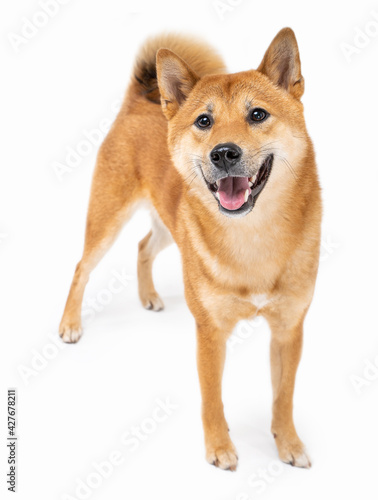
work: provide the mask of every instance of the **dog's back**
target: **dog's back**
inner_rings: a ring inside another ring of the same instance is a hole
[[[176,170],[171,162],[167,144],[167,121],[160,104],[160,95],[157,81],[156,58],[157,50],[167,47],[188,63],[199,76],[224,73],[225,67],[223,60],[209,44],[191,37],[170,33],[150,38],[142,46],[137,54],[131,78],[122,107],[108,135],[100,148],[92,184],[92,192],[90,204],[98,204],[99,197],[105,204],[109,194],[113,199],[117,199],[117,193],[104,193],[104,186],[117,186],[117,190],[122,190],[127,195],[129,203],[146,197],[153,205],[164,204],[165,222],[169,227],[175,224],[175,216],[181,191],[181,184]],[[165,186],[165,190],[172,193],[171,197],[155,198],[156,186]],[[117,179],[114,183],[110,182],[112,178]],[[106,160],[111,157],[111,164]]]

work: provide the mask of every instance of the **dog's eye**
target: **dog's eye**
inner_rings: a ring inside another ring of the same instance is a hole
[[[196,119],[195,123],[197,127],[202,128],[208,128],[211,126],[212,122],[209,116],[207,115],[201,115]]]
[[[261,108],[256,108],[251,111],[249,118],[251,122],[261,122],[265,120],[269,115],[268,112]]]

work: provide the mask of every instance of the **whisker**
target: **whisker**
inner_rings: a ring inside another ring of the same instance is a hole
[[[280,155],[276,154],[284,163],[288,168],[293,176],[297,181],[298,177],[291,165],[289,161],[284,157]]]
[[[184,182],[187,182],[192,176],[196,176],[198,175],[196,171],[192,171],[184,180]]]

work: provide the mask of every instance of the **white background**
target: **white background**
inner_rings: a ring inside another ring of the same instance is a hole
[[[372,24],[378,3],[365,1],[223,1],[235,4],[221,15],[210,0],[171,1],[71,0],[16,52],[8,39],[10,32],[20,35],[24,21],[42,10],[37,1],[20,0],[1,4],[1,177],[0,184],[1,352],[0,430],[1,496],[6,492],[6,388],[18,387],[18,498],[47,500],[77,498],[76,486],[95,471],[93,463],[107,461],[112,450],[120,451],[124,460],[99,486],[87,492],[87,498],[144,500],[149,498],[215,500],[353,498],[372,498],[376,494],[378,374],[367,363],[378,363],[377,316],[377,150],[378,25]],[[54,349],[50,334],[59,345],[57,330],[75,266],[81,255],[87,203],[97,146],[59,181],[53,167],[55,161],[64,163],[68,148],[77,148],[86,131],[97,129],[104,119],[114,119],[114,107],[126,88],[137,47],[147,36],[166,30],[199,34],[219,49],[232,72],[256,68],[272,38],[283,26],[293,27],[298,40],[306,86],[304,102],[308,128],[315,144],[324,200],[322,259],[314,300],[306,321],[304,350],[295,393],[295,422],[313,460],[313,468],[305,471],[280,464],[270,431],[271,399],[268,351],[270,333],[264,322],[235,331],[237,342],[230,346],[224,380],[224,404],[231,435],[239,453],[239,467],[235,473],[221,471],[205,463],[200,413],[200,396],[196,370],[194,322],[184,301],[179,253],[173,245],[158,257],[154,269],[156,284],[167,308],[158,314],[143,310],[137,297],[136,263],[137,243],[149,230],[149,215],[141,211],[135,216],[93,274],[86,291],[87,298],[105,297],[114,272],[123,272],[130,276],[127,285],[85,324],[85,333],[79,344]],[[122,435],[133,427],[150,425],[157,398],[168,399],[178,407],[133,450],[122,442]],[[354,40],[357,28],[371,30],[368,38]],[[348,61],[342,43],[356,47]],[[19,371],[35,370],[22,378]]]

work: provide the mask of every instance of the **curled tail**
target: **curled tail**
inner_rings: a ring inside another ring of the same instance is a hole
[[[156,53],[161,48],[166,48],[170,50],[180,57],[201,77],[207,74],[225,73],[225,66],[223,60],[211,46],[200,40],[187,36],[171,33],[156,36],[147,40],[141,48],[137,56],[136,61],[134,66],[135,90],[139,95],[143,95],[149,100],[153,102],[160,103],[160,94],[157,82],[156,63]]]

